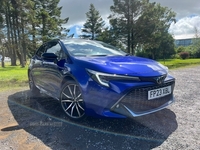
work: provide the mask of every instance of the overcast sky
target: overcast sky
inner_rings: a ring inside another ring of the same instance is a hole
[[[155,2],[159,3],[163,6],[165,6],[171,8],[177,14],[176,19],[177,19],[177,23],[171,25],[169,32],[173,34],[174,36],[179,38],[183,36],[193,36],[194,34],[194,29],[195,25],[200,31],[200,0],[150,0],[150,2]],[[64,18],[69,17],[69,22],[67,23],[67,27],[72,29],[71,33],[72,32],[76,32],[76,34],[80,34],[80,29],[85,21],[86,21],[86,17],[85,13],[89,11],[89,6],[92,2],[93,3],[95,7],[100,13],[100,14],[105,21],[106,22],[108,22],[107,18],[110,13],[110,6],[113,5],[113,0],[60,0],[59,6],[62,6],[62,15],[60,15]]]

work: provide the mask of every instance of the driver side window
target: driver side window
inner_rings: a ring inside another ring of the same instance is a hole
[[[63,59],[65,54],[60,45],[58,42],[49,42],[48,45],[48,49],[47,47],[46,53],[53,53],[58,56],[58,60],[59,60]]]

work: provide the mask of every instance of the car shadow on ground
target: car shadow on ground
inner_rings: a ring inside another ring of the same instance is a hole
[[[176,116],[171,110],[165,109],[159,112],[141,117],[136,118],[132,119],[117,119],[97,118],[87,117],[80,121],[72,121],[68,119],[62,110],[59,102],[51,98],[46,96],[36,97],[32,97],[29,91],[22,91],[9,96],[8,99],[8,104],[11,111],[14,117],[18,123],[18,126],[7,127],[1,130],[4,131],[10,131],[19,129],[23,129],[32,135],[36,137],[41,140],[44,144],[52,149],[74,149],[78,150],[91,149],[91,150],[98,149],[107,149],[111,150],[118,149],[151,149],[157,147],[163,143],[168,137],[171,134],[177,129],[177,125]]]

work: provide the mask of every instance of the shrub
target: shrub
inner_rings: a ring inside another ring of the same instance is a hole
[[[178,54],[174,54],[176,55],[173,55],[172,59],[180,59],[180,55]]]
[[[189,58],[189,53],[187,52],[182,52],[178,54],[180,55],[179,56],[183,59]]]
[[[180,46],[176,48],[176,53],[178,53],[178,54],[182,52],[186,52],[185,51],[186,48],[184,46]]]

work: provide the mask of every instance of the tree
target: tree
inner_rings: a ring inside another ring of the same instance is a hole
[[[175,21],[175,13],[166,7],[161,7],[161,5],[154,2],[155,3],[150,3],[149,0],[141,0],[143,1],[135,0],[113,0],[114,4],[114,5],[110,7],[112,13],[109,17],[111,26],[112,26],[115,31],[116,36],[118,37],[117,41],[122,41],[127,47],[128,52],[134,54],[138,46],[143,45],[142,47],[148,49],[158,48],[161,42],[160,39],[163,33],[167,31],[172,21]]]
[[[4,28],[4,34],[6,34],[6,37],[3,44],[6,48],[8,53],[7,55],[11,58],[11,65],[14,66],[16,65],[17,56],[20,61],[20,65],[23,67],[24,67],[24,63],[26,60],[26,50],[28,36],[26,36],[25,30],[27,30],[27,25],[26,15],[28,12],[26,6],[27,6],[26,1],[27,0],[10,0],[8,1],[4,0],[0,2],[2,6],[1,13],[3,17],[5,27]]]
[[[87,19],[83,26],[85,27],[81,30],[86,34],[81,35],[82,38],[89,38],[93,40],[95,39],[97,35],[101,33],[103,28],[105,24],[99,13],[100,12],[96,10],[93,4],[90,4],[90,8],[88,12],[86,14]]]
[[[0,48],[1,62],[1,66],[4,67],[5,67],[4,62],[5,52],[5,48],[3,44],[3,43],[5,39],[5,37],[3,31],[3,26],[4,28],[3,23],[3,18],[1,14],[0,15]]]
[[[0,0],[0,24],[6,25],[3,27],[5,39],[3,43],[1,41],[0,45],[3,45],[4,49],[6,46],[6,51],[11,59],[11,65],[13,66],[17,65],[16,62],[18,57],[21,67],[25,67],[26,58],[30,53],[29,49],[35,51],[37,46],[37,42],[44,42],[47,40],[57,37],[62,37],[67,35],[68,30],[62,27],[67,22],[69,18],[61,19],[60,16],[62,7],[58,7],[59,0],[45,0],[47,1],[41,0]],[[0,26],[0,30],[2,29]]]
[[[195,37],[193,40],[193,45],[192,46],[195,52],[195,56],[198,58],[200,58],[200,30],[196,27],[194,27]]]
[[[32,22],[34,22],[33,33],[36,29],[36,27],[37,25],[38,35],[41,35],[40,39],[44,42],[50,39],[57,37],[63,37],[62,32],[65,32],[65,36],[66,36],[66,32],[70,31],[62,27],[62,25],[67,23],[69,18],[62,19],[60,18],[61,12],[62,7],[58,7],[58,4],[60,0],[31,0],[34,2],[32,10],[33,10],[34,14],[36,16],[31,16],[32,18]],[[35,12],[34,10],[35,8],[36,10]],[[35,20],[36,18],[37,20],[37,21]]]
[[[141,15],[138,20],[137,25],[141,35],[142,33],[143,35],[142,40],[139,42],[142,44],[147,48],[158,48],[160,45],[163,39],[163,35],[164,36],[168,35],[168,30],[172,22],[176,22],[175,17],[176,14],[170,9],[166,7],[162,7],[159,3],[149,3],[149,1],[148,0],[144,0],[143,3],[143,11]]]
[[[176,53],[175,48],[174,40],[172,36],[172,35],[167,32],[165,32],[164,34],[163,32],[161,39],[160,38],[161,42],[159,45],[159,47],[155,48],[156,47],[152,48],[150,46],[147,50],[147,48],[145,49],[143,48],[138,50],[136,54],[137,56],[146,57],[153,59],[164,59],[164,60],[168,58],[170,58]]]
[[[169,58],[176,53],[175,50],[174,37],[173,39],[172,35],[167,32],[164,32],[160,38],[160,42],[161,41],[158,48],[153,48],[156,50],[153,52],[151,52],[151,57],[153,59],[164,59],[164,60],[168,58]],[[149,50],[151,51],[151,49]]]
[[[1,13],[3,17],[4,22],[6,30],[4,33],[6,34],[6,47],[9,54],[9,56],[11,59],[11,65],[14,66],[16,65],[16,52],[14,38],[14,30],[13,26],[14,16],[14,9],[13,9],[11,1],[8,1],[5,0],[1,1]]]
[[[96,38],[96,40],[102,41],[106,43],[110,44],[119,48],[125,51],[125,46],[124,48],[123,43],[117,41],[116,38],[117,38],[114,33],[114,30],[112,28],[108,28],[108,27],[106,28],[100,33],[99,34]]]
[[[113,0],[114,4],[114,5],[110,7],[110,9],[112,13],[108,18],[110,19],[110,23],[114,31],[115,36],[119,38],[115,39],[119,42],[120,41],[126,45],[127,47],[127,51],[134,54],[134,52],[133,50],[136,46],[135,41],[134,43],[135,34],[134,34],[136,30],[134,29],[134,25],[135,25],[141,13],[141,2],[137,0]]]
[[[22,0],[11,0],[11,6],[13,11],[12,12],[12,25],[11,23],[13,34],[11,34],[15,37],[13,37],[14,41],[14,48],[17,56],[18,56],[20,63],[21,67],[25,67],[26,55],[26,43],[24,38],[25,36],[24,29],[25,31],[25,23],[24,18],[26,14],[26,2]]]

